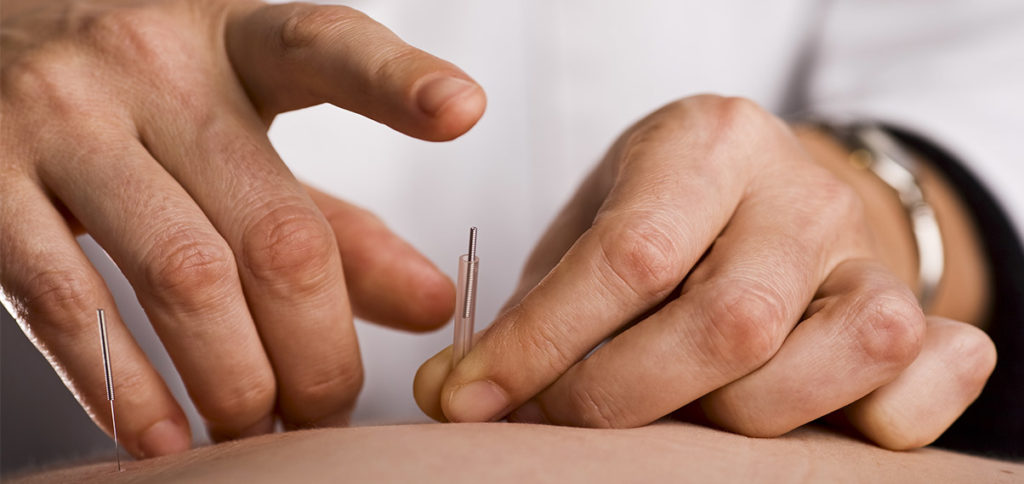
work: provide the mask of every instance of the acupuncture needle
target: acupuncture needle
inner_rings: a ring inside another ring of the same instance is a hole
[[[470,228],[468,253],[460,256],[457,292],[456,297],[456,308],[457,312],[455,317],[452,368],[454,368],[469,351],[471,347],[474,332],[475,306],[479,260],[476,254],[477,250],[477,227]]]
[[[103,309],[97,309],[98,322],[100,334],[107,398],[110,404],[114,445],[118,472],[122,471],[119,455],[119,450],[116,423],[116,418],[114,408],[114,393],[110,360],[108,338],[105,317],[105,313]]]

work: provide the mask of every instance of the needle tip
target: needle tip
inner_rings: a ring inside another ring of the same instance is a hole
[[[477,227],[474,226],[470,228],[470,234],[468,256],[470,263],[475,259],[476,255],[477,237]]]

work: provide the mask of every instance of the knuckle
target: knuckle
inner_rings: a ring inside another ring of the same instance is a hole
[[[586,387],[578,386],[569,391],[569,403],[576,413],[576,417],[581,426],[592,428],[617,428],[625,425],[626,420],[620,406],[616,405],[610,395],[597,386]]]
[[[714,112],[718,119],[727,126],[732,127],[747,127],[754,124],[763,122],[765,118],[769,116],[766,111],[755,102],[749,99],[741,97],[723,97],[715,100],[715,108]]]
[[[778,131],[782,124],[769,113],[754,102],[745,98],[720,96],[708,94],[688,97],[666,105],[643,120],[631,129],[623,144],[629,156],[622,157],[622,163],[664,153],[666,145],[674,147],[673,152],[682,149],[690,151],[697,149],[706,154],[702,157],[706,162],[697,164],[692,168],[713,170],[718,173],[714,166],[764,158],[759,156],[737,156],[736,149],[747,150],[759,144],[751,141],[772,141],[767,136]]]
[[[244,233],[242,257],[245,265],[252,275],[264,281],[283,282],[301,288],[319,288],[327,269],[339,256],[333,234],[327,223],[315,210],[300,203],[283,203],[272,208],[260,216]]]
[[[160,31],[161,19],[147,8],[137,7],[98,9],[83,15],[78,24],[78,33],[81,38],[85,39],[94,47],[108,54],[125,55],[133,59],[148,58],[166,50],[166,45],[162,45]]]
[[[78,24],[78,32],[75,41],[83,43],[96,56],[82,56],[91,60],[97,58],[114,60],[127,76],[158,86],[157,95],[165,98],[175,106],[190,107],[204,106],[210,100],[200,95],[207,94],[210,76],[216,74],[211,71],[212,58],[202,36],[194,36],[183,30],[191,27],[175,20],[159,4],[150,4],[97,10],[84,15]],[[107,85],[97,84],[98,88],[112,93]]]
[[[72,80],[76,77],[70,74],[76,70],[75,61],[58,49],[50,48],[28,53],[4,66],[2,73],[4,97],[8,100],[24,99],[30,102],[45,105],[59,117],[87,112],[88,101],[84,99],[76,82]]]
[[[902,367],[910,363],[917,355],[923,343],[925,324],[925,318],[920,308],[911,295],[898,293],[883,289],[866,290],[859,300],[860,309],[856,312],[857,340],[863,352],[873,361]]]
[[[349,30],[355,25],[368,19],[366,15],[356,9],[342,5],[318,6],[304,4],[289,5],[291,9],[286,18],[281,24],[278,34],[280,45],[284,51],[301,50]]]
[[[613,280],[609,283],[613,287],[624,286],[641,299],[647,301],[663,297],[669,293],[681,280],[682,264],[683,260],[677,248],[677,243],[664,227],[667,223],[658,223],[658,216],[645,214],[630,214],[627,221],[616,227],[613,219],[604,224],[611,229],[604,232],[599,244],[604,261],[602,266],[607,268],[609,275]]]
[[[748,99],[739,97],[719,97],[708,100],[707,116],[704,127],[708,130],[710,146],[746,146],[750,144],[750,140],[762,140],[767,129],[771,124],[772,116],[756,103]]]
[[[723,102],[726,98],[720,95],[707,93],[702,93],[677,99],[663,106],[650,115],[647,119],[651,119],[666,116],[670,118],[677,118],[689,116],[697,111],[707,109],[708,106],[715,106]]]
[[[33,319],[33,315],[45,321],[62,333],[72,334],[81,331],[80,320],[67,315],[81,314],[92,311],[96,300],[94,287],[89,283],[86,275],[78,271],[67,269],[52,269],[39,272],[27,280],[23,288],[21,302],[27,320]]]
[[[199,409],[205,419],[221,426],[231,428],[237,428],[250,424],[259,418],[267,414],[273,409],[276,398],[276,385],[274,379],[268,374],[253,375],[239,380],[226,380],[213,391],[207,394],[209,398],[202,402]]]
[[[787,325],[787,307],[781,295],[764,283],[749,281],[723,281],[710,291],[705,329],[712,344],[705,346],[715,352],[712,361],[721,361],[729,370],[746,371],[759,366],[770,359],[781,344],[785,331],[781,330]]]
[[[153,294],[175,304],[194,300],[201,295],[219,294],[233,278],[236,271],[232,252],[225,242],[216,236],[204,236],[191,234],[184,230],[176,230],[173,234],[165,236],[152,247],[143,271],[146,283],[153,289]]]
[[[627,131],[613,149],[618,155],[610,158],[614,160],[614,173],[620,173],[641,160],[655,159],[671,151],[669,142],[678,139],[685,130],[682,118],[672,111],[667,111],[663,108],[636,124]]]

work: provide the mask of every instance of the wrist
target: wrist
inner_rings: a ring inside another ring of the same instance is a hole
[[[916,178],[925,198],[934,211],[940,229],[945,250],[945,270],[932,302],[926,309],[927,313],[975,323],[983,322],[987,306],[988,284],[987,271],[978,234],[968,213],[953,188],[923,160],[917,158],[919,168]],[[813,127],[801,126],[794,129],[797,137],[814,160],[850,185],[863,200],[870,231],[875,239],[879,258],[891,271],[917,292],[920,288],[917,246],[912,225],[896,191],[869,169],[850,162],[848,149],[830,134]]]
[[[831,135],[819,129],[811,127],[796,127],[794,131],[798,139],[813,161],[827,169],[834,175],[854,189],[862,201],[872,237],[875,242],[877,254],[882,263],[910,287],[917,292],[919,284],[917,277],[916,247],[911,226],[896,192],[871,172],[849,162],[847,149]]]

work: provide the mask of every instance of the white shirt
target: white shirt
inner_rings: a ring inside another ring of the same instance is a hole
[[[454,142],[436,144],[410,139],[368,119],[325,105],[279,116],[269,132],[274,145],[298,177],[330,193],[369,208],[454,278],[458,255],[464,252],[468,226],[479,226],[480,280],[477,325],[487,325],[513,288],[526,255],[561,205],[620,132],[644,115],[673,100],[703,91],[749,97],[777,114],[812,113],[832,119],[870,119],[888,122],[921,134],[965,162],[1014,218],[1019,233],[1024,224],[1024,158],[1020,140],[1024,125],[1024,1],[872,0],[822,2],[806,0],[750,1],[658,1],[526,0],[511,2],[468,0],[350,1],[415,46],[458,64],[488,92],[488,111],[474,129]],[[418,364],[451,342],[451,326],[429,335],[410,335],[360,322],[357,326],[366,370],[366,381],[353,424],[424,421],[411,396],[411,381]],[[117,294],[120,311],[188,411],[197,440],[206,433],[173,369],[121,274],[88,239],[82,242]]]

